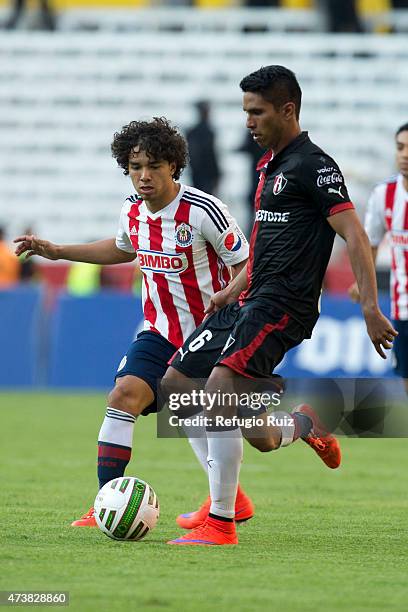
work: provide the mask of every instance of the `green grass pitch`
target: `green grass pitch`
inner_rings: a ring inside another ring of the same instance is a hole
[[[337,471],[329,471],[310,448],[300,441],[286,449],[263,455],[246,445],[240,480],[257,505],[256,518],[239,527],[239,547],[170,547],[165,542],[181,533],[173,518],[179,513],[194,509],[207,493],[206,480],[186,440],[156,439],[154,417],[140,418],[135,427],[133,458],[126,474],[142,477],[154,487],[162,505],[158,527],[141,543],[121,543],[110,540],[97,529],[72,529],[69,523],[90,507],[96,494],[95,443],[104,412],[105,400],[102,395],[56,395],[21,393],[0,394],[1,424],[1,590],[69,590],[71,611],[115,610],[170,611],[313,611],[408,610],[408,495],[408,445],[406,439],[382,440],[343,439],[343,466]]]

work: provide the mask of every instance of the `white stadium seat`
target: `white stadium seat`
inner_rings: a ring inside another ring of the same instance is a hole
[[[239,81],[247,73],[269,63],[282,63],[296,72],[304,93],[302,127],[309,130],[312,138],[334,156],[343,167],[353,199],[362,207],[373,184],[393,172],[393,133],[398,126],[408,120],[406,94],[408,90],[407,49],[405,36],[357,35],[331,36],[315,33],[284,33],[276,31],[246,34],[241,31],[249,18],[249,11],[202,12],[183,10],[138,11],[130,14],[137,19],[137,27],[119,11],[111,21],[99,11],[100,29],[96,32],[72,31],[87,16],[73,12],[61,18],[61,31],[54,33],[3,32],[0,43],[0,223],[8,226],[10,235],[18,233],[29,223],[50,239],[69,242],[110,235],[115,231],[121,200],[133,188],[109,155],[113,133],[131,120],[163,114],[185,130],[195,121],[193,103],[202,97],[208,99],[214,108],[212,114],[223,171],[219,195],[229,202],[240,221],[245,222],[248,181],[248,159],[236,151],[245,133]],[[268,27],[279,29],[275,13],[254,11],[250,23],[262,25],[268,16]],[[286,24],[286,29],[318,29],[315,13],[307,13],[306,20]],[[165,31],[176,25],[182,19],[183,32]]]

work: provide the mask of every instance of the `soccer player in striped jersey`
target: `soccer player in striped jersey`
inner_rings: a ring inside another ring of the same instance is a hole
[[[154,118],[151,122],[134,121],[113,136],[112,153],[125,174],[130,176],[136,194],[127,198],[122,208],[117,237],[82,245],[57,245],[28,234],[17,238],[16,254],[39,255],[52,260],[62,259],[106,265],[133,261],[137,256],[143,275],[143,289],[144,329],[133,343],[119,365],[115,380],[115,385],[108,398],[108,406],[98,439],[98,475],[100,487],[113,479],[123,475],[131,456],[134,424],[137,417],[157,411],[157,381],[165,373],[169,359],[203,320],[211,296],[226,287],[232,275],[238,274],[245,264],[248,256],[248,243],[225,204],[213,196],[178,182],[188,157],[186,140],[165,118]],[[207,439],[204,426],[202,436],[185,429],[191,445],[201,465],[207,471]],[[207,516],[210,503],[208,499],[198,511],[178,518],[180,526],[189,528],[197,525]],[[253,516],[253,504],[240,488],[237,495],[237,519],[246,520]],[[73,526],[96,526],[92,507],[81,519],[74,521]]]
[[[378,249],[386,233],[389,233],[391,248],[391,274],[390,278],[391,312],[394,327],[399,333],[393,344],[394,362],[394,370],[397,375],[403,378],[406,390],[408,394],[408,122],[398,129],[395,136],[396,150],[397,175],[377,185],[370,196],[365,221],[365,229],[370,241],[374,262],[376,261]],[[353,301],[361,301],[357,283],[353,283],[349,291]]]

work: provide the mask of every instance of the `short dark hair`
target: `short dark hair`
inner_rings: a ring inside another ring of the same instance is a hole
[[[241,80],[240,85],[243,92],[248,92],[257,93],[270,102],[278,109],[288,102],[293,102],[295,105],[296,118],[299,119],[301,104],[302,92],[295,74],[290,70],[285,67],[278,65],[271,65],[263,67],[256,71],[248,75]]]
[[[406,123],[399,127],[397,131],[396,130],[395,138],[399,137],[398,136],[401,132],[408,131],[408,123]]]
[[[121,131],[114,134],[114,138],[111,147],[112,155],[123,170],[125,175],[129,174],[128,166],[129,162],[129,156],[133,148],[137,146],[147,154],[151,158],[158,161],[163,160],[176,164],[176,169],[173,176],[177,181],[188,162],[188,150],[186,141],[176,127],[172,125],[165,117],[154,117],[152,121],[133,121],[123,127]]]

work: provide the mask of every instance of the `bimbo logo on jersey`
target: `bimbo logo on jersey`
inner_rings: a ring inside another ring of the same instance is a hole
[[[224,245],[228,251],[232,251],[233,252],[237,251],[241,248],[242,242],[241,238],[234,232],[230,232],[225,236],[224,241]]]
[[[277,195],[282,192],[282,191],[285,187],[286,186],[288,181],[287,180],[284,176],[282,172],[274,178],[273,187],[273,195]]]
[[[178,246],[183,247],[187,247],[191,245],[193,241],[193,234],[192,227],[186,223],[182,223],[176,227],[175,236],[175,241]]]
[[[397,246],[402,247],[408,249],[408,231],[403,231],[403,230],[399,232],[395,231],[394,230],[391,234],[391,241],[393,246]]]
[[[142,250],[138,250],[138,258],[140,267],[143,272],[148,270],[159,273],[168,274],[175,274],[180,273],[186,270],[188,266],[187,256],[183,253],[179,254],[174,254],[154,251]]]

